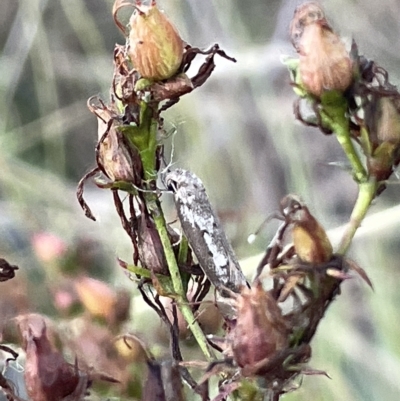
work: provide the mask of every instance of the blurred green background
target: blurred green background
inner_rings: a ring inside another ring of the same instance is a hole
[[[0,8],[0,256],[21,267],[16,279],[0,285],[2,321],[22,311],[11,304],[10,293],[28,291],[28,304],[22,309],[55,314],[50,294],[60,268],[55,261],[59,255],[94,267],[91,275],[134,291],[135,287],[116,267],[116,257],[131,260],[129,242],[119,223],[110,194],[92,186],[87,187],[86,197],[99,221],[92,222],[85,218],[76,201],[75,190],[78,181],[94,164],[94,149],[97,138],[97,122],[86,106],[87,97],[98,94],[107,99],[112,76],[112,55],[114,44],[123,40],[111,17],[112,0],[1,0]],[[216,42],[230,55],[238,59],[236,64],[218,58],[215,72],[204,86],[185,97],[164,115],[167,127],[176,128],[174,162],[193,171],[201,177],[237,251],[250,275],[277,226],[271,223],[251,246],[245,239],[268,214],[276,210],[279,200],[289,191],[301,195],[326,228],[335,228],[348,220],[356,195],[356,187],[345,170],[328,164],[345,160],[334,139],[295,122],[292,111],[294,97],[287,72],[280,62],[280,56],[294,53],[288,40],[288,26],[297,1],[259,0],[160,0],[159,4],[178,27],[184,39],[195,47],[207,47]],[[376,289],[373,293],[358,278],[343,284],[343,294],[329,310],[314,341],[313,367],[327,371],[332,378],[306,377],[300,389],[284,398],[288,400],[359,401],[396,401],[400,398],[400,236],[399,186],[395,176],[392,183],[371,208],[371,214],[382,213],[365,223],[351,250],[351,255],[370,275]],[[388,70],[393,84],[400,82],[400,2],[396,0],[331,1],[323,2],[330,22],[344,36],[355,39],[361,52]],[[43,234],[55,236],[61,249],[43,240]],[[140,319],[136,319],[136,327],[141,328]],[[171,152],[167,142],[166,156]]]

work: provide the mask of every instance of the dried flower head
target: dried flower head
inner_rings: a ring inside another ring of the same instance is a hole
[[[96,105],[95,98],[90,98],[87,103],[89,110],[96,115],[98,123],[98,134],[97,157],[98,165],[111,181],[116,181],[135,182],[136,177],[136,173],[140,174],[140,169],[138,162],[134,163],[134,150],[128,144],[123,135],[118,129],[118,124],[117,119],[113,112],[100,100]]]
[[[244,375],[254,375],[282,350],[288,346],[288,330],[280,309],[276,302],[269,293],[264,291],[260,282],[257,282],[254,288],[244,288],[238,297],[236,306],[237,310],[237,320],[235,328],[231,331],[230,336],[232,352],[236,362],[243,369]]]
[[[184,46],[182,39],[174,26],[169,20],[157,7],[154,2],[149,6],[138,4],[130,19],[129,26],[130,24],[129,43],[128,54],[135,68],[143,78],[155,80],[164,80],[169,78],[176,74],[182,62]]]
[[[24,340],[24,346],[26,353],[26,359],[24,376],[27,392],[32,401],[61,401],[70,394],[72,399],[81,399],[72,397],[73,392],[78,397],[83,395],[84,387],[81,394],[76,394],[80,380],[80,376],[77,367],[66,362],[62,354],[55,349],[51,343],[48,336],[46,324],[43,317],[39,315],[32,314],[23,316],[17,318],[21,334]]]
[[[400,160],[400,105],[399,99],[374,95],[367,106],[365,116],[365,122],[368,129],[369,139],[372,146],[372,154],[368,159],[368,171],[379,181],[387,180]]]
[[[154,222],[147,211],[143,210],[140,217],[137,219],[139,256],[142,266],[155,273],[168,275],[168,269],[166,260],[161,241]]]
[[[307,207],[301,199],[294,195],[286,195],[281,202],[281,208],[285,217],[293,226],[292,232],[294,245],[296,253],[303,262],[315,264],[328,262],[332,258],[333,249],[325,230],[310,212]]]
[[[341,39],[332,29],[329,25],[322,9],[316,2],[308,2],[297,8],[291,24],[291,38],[294,45],[300,56],[299,71],[302,83],[307,91],[315,96],[319,97],[326,91],[337,90],[335,91],[343,92],[349,87],[353,79],[353,72],[351,59],[345,45]]]

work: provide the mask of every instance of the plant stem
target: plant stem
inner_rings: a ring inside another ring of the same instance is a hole
[[[176,294],[174,297],[176,299],[178,306],[197,342],[202,351],[208,360],[213,359],[214,355],[203,332],[194,316],[187,300],[174,252],[167,232],[165,219],[160,205],[157,199],[151,199],[147,204],[150,212],[154,220],[165,254],[174,290]]]
[[[351,138],[348,119],[346,116],[346,103],[336,99],[336,101],[329,104],[324,104],[324,106],[320,113],[321,118],[324,126],[328,127],[335,133],[336,137],[351,165],[354,178],[357,183],[363,183],[367,181],[368,177],[367,173],[353,144]]]
[[[356,203],[354,207],[347,227],[339,245],[338,253],[344,255],[348,250],[352,240],[357,230],[365,216],[376,193],[378,186],[376,179],[373,177],[368,177],[368,174],[352,142],[347,113],[347,102],[340,93],[328,93],[322,100],[322,107],[320,114],[324,126],[328,127],[335,133],[336,137],[352,167],[353,176],[359,187],[359,191]]]
[[[350,220],[342,238],[340,242],[339,247],[337,253],[343,255],[347,252],[350,246],[352,240],[357,230],[365,216],[376,194],[378,184],[375,178],[371,178],[366,182],[359,184],[359,191],[357,199],[351,215]]]
[[[358,155],[350,138],[350,135],[347,129],[340,124],[333,123],[332,126],[336,135],[338,141],[346,155],[352,167],[353,173],[355,180],[359,183],[365,182],[367,175],[366,171]]]
[[[145,200],[147,208],[153,219],[162,244],[171,278],[174,294],[173,298],[177,301],[178,306],[200,348],[208,360],[213,359],[214,355],[200,326],[195,318],[192,310],[189,305],[176,259],[168,234],[167,227],[163,212],[157,194],[150,191],[145,194]],[[143,168],[143,176],[149,190],[154,189],[156,185],[157,172],[155,167],[157,144],[156,136],[157,132],[157,121],[152,116],[147,105],[143,102],[141,114],[141,123],[139,128],[140,136],[132,137],[132,142],[136,141],[136,146],[143,145],[139,147]]]

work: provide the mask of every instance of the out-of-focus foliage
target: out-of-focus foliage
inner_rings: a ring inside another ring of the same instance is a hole
[[[88,192],[89,200],[100,223],[87,221],[76,203],[74,192],[78,178],[94,164],[93,151],[97,135],[96,121],[86,107],[86,98],[100,93],[107,97],[112,73],[112,52],[115,42],[123,41],[111,18],[112,0],[22,0],[0,2],[0,256],[21,267],[12,281],[1,284],[0,305],[2,324],[10,317],[30,311],[41,312],[60,320],[79,309],[95,310],[86,293],[97,285],[76,277],[80,274],[115,283],[133,293],[137,287],[118,270],[114,256],[129,259],[129,242],[117,223],[110,198],[101,191]],[[276,226],[272,225],[251,247],[245,242],[246,237],[268,213],[277,209],[278,201],[287,192],[299,193],[312,208],[325,227],[333,227],[347,220],[355,198],[355,186],[342,169],[327,164],[345,160],[334,139],[295,123],[292,113],[293,94],[285,67],[280,64],[280,55],[293,53],[286,33],[297,1],[183,0],[160,0],[160,4],[179,28],[183,38],[194,46],[206,47],[216,42],[239,61],[235,64],[218,59],[216,72],[204,87],[182,99],[166,116],[166,125],[177,130],[174,140],[174,162],[193,171],[202,178],[240,255],[247,256],[263,251]],[[284,399],[290,400],[315,399],[322,400],[396,401],[400,392],[400,326],[396,324],[400,305],[399,240],[400,213],[397,207],[379,221],[365,226],[363,236],[355,241],[352,255],[371,277],[375,288],[374,294],[358,279],[343,285],[344,295],[332,306],[314,341],[313,367],[328,371],[333,380],[306,376],[301,389]],[[397,0],[371,1],[332,0],[324,4],[331,23],[342,35],[355,38],[361,52],[387,69],[394,83],[400,82],[399,66],[400,6]],[[157,316],[147,313],[133,300],[134,319],[124,327],[146,337],[149,344],[162,336]],[[372,209],[371,213],[394,206],[399,196],[398,185],[391,185]],[[110,333],[79,322],[71,330],[80,327],[80,339],[97,338],[99,343],[106,341]],[[109,305],[116,301],[117,295],[110,288],[102,293]],[[250,273],[256,266],[256,261],[246,267]],[[100,319],[116,319],[108,314]]]

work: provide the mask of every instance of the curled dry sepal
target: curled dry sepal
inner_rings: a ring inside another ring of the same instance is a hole
[[[384,181],[388,179],[400,161],[400,94],[395,86],[389,82],[388,73],[374,62],[359,54],[357,46],[353,39],[351,49],[347,49],[343,41],[330,25],[321,6],[315,2],[306,2],[296,9],[290,28],[291,41],[299,55],[298,59],[288,58],[284,61],[290,71],[295,92],[300,97],[295,103],[295,114],[297,119],[306,124],[319,127],[322,132],[338,134],[339,130],[356,144],[365,158],[352,164],[355,180],[361,183],[373,177],[379,184],[377,194],[384,189]],[[357,157],[353,149],[345,151],[350,162]]]

